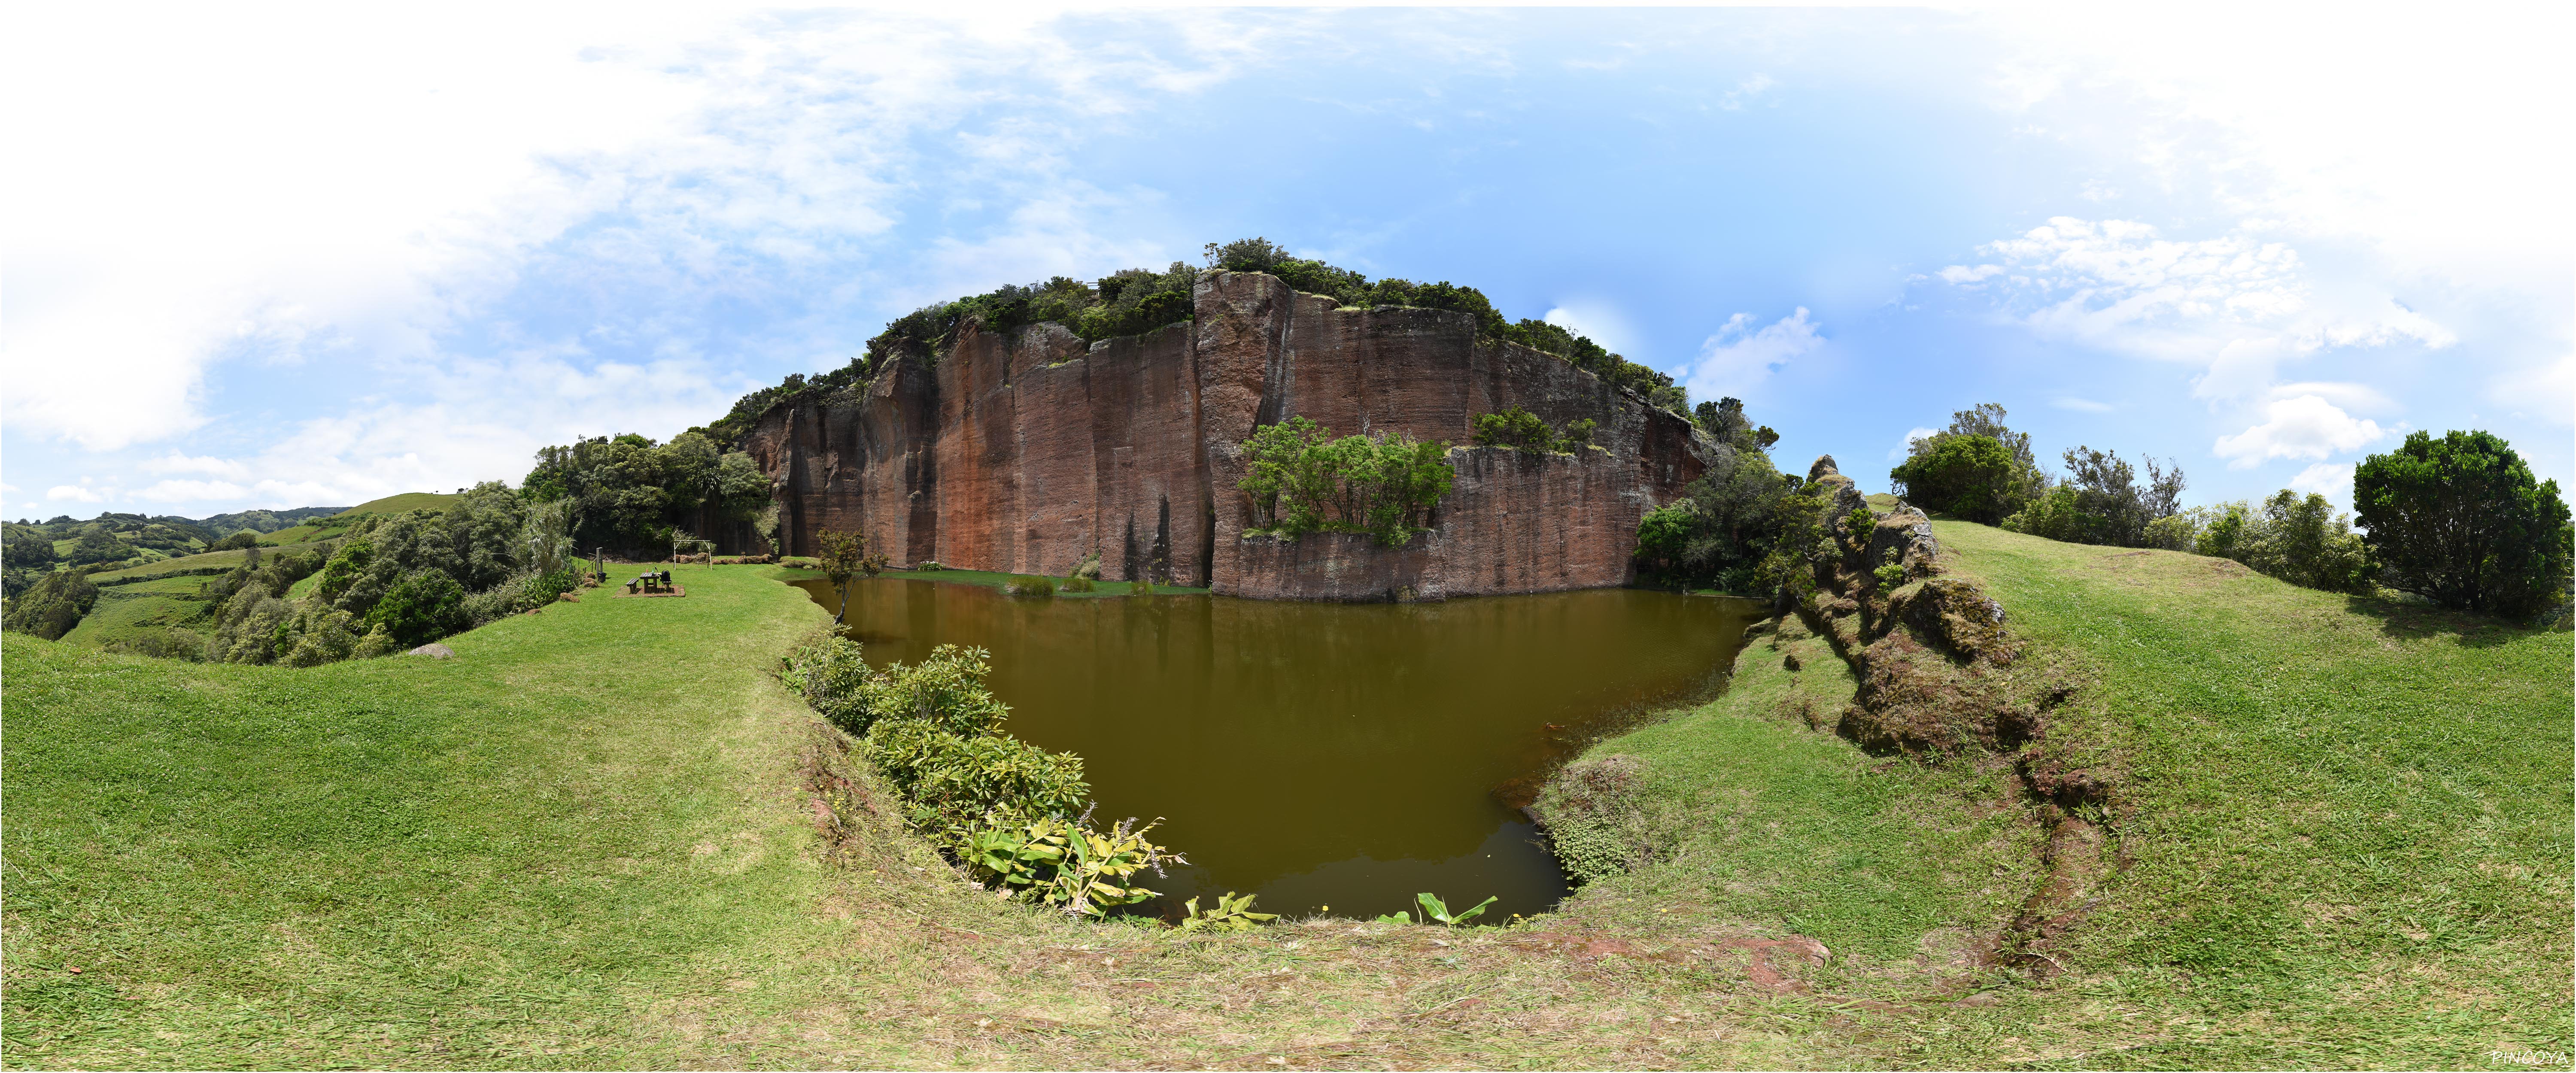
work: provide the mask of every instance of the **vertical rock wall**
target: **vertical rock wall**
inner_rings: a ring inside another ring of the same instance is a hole
[[[1417,309],[1344,309],[1259,273],[1206,272],[1197,287],[1195,322],[1089,346],[1056,324],[1032,325],[1006,337],[968,327],[937,364],[899,360],[863,388],[780,405],[762,416],[743,444],[777,486],[783,554],[809,554],[820,529],[860,529],[899,562],[1061,575],[1094,552],[1113,581],[1143,576],[1257,598],[1350,600],[1563,590],[1625,583],[1638,518],[1700,474],[1705,446],[1685,419],[1656,409],[1545,353],[1476,338],[1468,315]],[[1449,454],[1459,479],[1432,516],[1434,531],[1401,548],[1381,548],[1365,537],[1318,533],[1293,542],[1242,538],[1250,519],[1237,446],[1258,427],[1302,415],[1343,434],[1382,432],[1466,444],[1474,416],[1519,405],[1559,426],[1584,417],[1599,422],[1593,446],[1566,456],[1459,447]]]

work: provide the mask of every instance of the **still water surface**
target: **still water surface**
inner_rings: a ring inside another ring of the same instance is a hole
[[[854,582],[845,633],[864,644],[870,664],[917,660],[943,642],[990,649],[993,692],[1013,709],[1006,730],[1043,748],[1081,753],[1103,817],[1166,818],[1155,839],[1191,860],[1156,883],[1171,906],[1191,895],[1254,890],[1260,911],[1360,916],[1400,910],[1420,891],[1436,892],[1455,907],[1500,895],[1487,920],[1547,910],[1568,890],[1562,874],[1519,809],[1536,778],[1601,734],[1655,706],[1714,693],[1722,685],[1746,627],[1762,615],[1761,602],[1614,589],[1404,605],[1297,603],[1192,595],[1115,598],[1011,599],[988,587],[904,579]],[[821,581],[798,583],[830,610],[838,595]]]

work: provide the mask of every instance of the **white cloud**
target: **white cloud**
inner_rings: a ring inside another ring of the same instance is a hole
[[[1891,461],[1903,459],[1909,454],[1915,441],[1938,434],[1940,430],[1921,427],[1910,429],[1898,445],[1889,450],[1887,457]]]
[[[2271,458],[2324,458],[2331,454],[2354,450],[2383,437],[2390,431],[2368,419],[2355,419],[2334,404],[2315,394],[2270,402],[2266,408],[2267,420],[2235,435],[2219,437],[2212,449],[2217,456],[2230,459],[2230,469],[2249,468]]]
[[[444,338],[460,324],[492,329],[491,304],[532,271],[605,293],[645,276],[672,309],[607,324],[647,339],[687,335],[690,300],[769,299],[798,271],[831,272],[845,302],[860,285],[892,292],[950,282],[912,262],[872,278],[859,247],[894,224],[893,199],[926,187],[1025,200],[987,259],[961,250],[956,268],[979,290],[1042,266],[1024,253],[1072,251],[1082,270],[1136,259],[1137,247],[1093,239],[1061,149],[1072,125],[1128,111],[1146,95],[1202,92],[1292,23],[1285,17],[1237,17],[1226,34],[1183,12],[1153,16],[1173,36],[1154,46],[1078,45],[1037,8],[941,21],[879,10],[773,15],[647,4],[607,21],[576,9],[461,8],[432,19],[367,6],[244,12],[172,7],[140,20],[106,9],[54,4],[12,18],[10,38],[49,46],[11,49],[0,69],[0,93],[44,107],[13,109],[9,149],[42,165],[0,170],[0,204],[15,206],[5,217],[10,313],[0,338],[10,389],[1,412],[16,430],[103,451],[183,434],[204,424],[207,370],[226,362],[445,366]],[[944,132],[966,147],[965,174],[918,175],[925,132]],[[95,404],[101,382],[120,385],[116,406]]]
[[[134,498],[147,502],[162,503],[180,503],[206,501],[228,501],[239,500],[250,494],[249,490],[229,481],[163,480],[136,492]]]
[[[2004,272],[2003,266],[1991,264],[1983,264],[1974,267],[1962,266],[1948,266],[1938,271],[1937,275],[1946,282],[1963,285],[1978,283]]]
[[[2303,395],[2316,395],[2344,409],[2372,412],[2391,412],[2397,407],[2383,392],[2365,384],[2345,382],[2305,381],[2276,385],[2267,392],[2272,399],[2285,399]]]
[[[1824,342],[1806,307],[1798,307],[1792,315],[1756,330],[1751,314],[1737,313],[1702,343],[1701,353],[1683,378],[1692,398],[1742,397],[1750,388],[1793,359],[1818,349]]]
[[[68,501],[91,503],[104,502],[108,497],[90,489],[74,485],[57,485],[47,490],[47,499],[55,502]]]
[[[2355,464],[2349,463],[2328,463],[2320,462],[2308,466],[2290,480],[2288,487],[2297,491],[2324,495],[2341,509],[2349,510]]]
[[[2487,394],[2489,401],[2518,409],[2536,410],[2543,418],[2563,426],[2572,423],[2571,407],[2576,405],[2576,355],[2566,355],[2544,365],[2499,373],[2489,380]]]
[[[2320,296],[2295,249],[2241,231],[2206,240],[2167,240],[2147,223],[2056,217],[2020,236],[1988,244],[1979,250],[2001,264],[1942,270],[1941,278],[1962,287],[1991,286],[2000,310],[2040,336],[2204,367],[2195,394],[2215,400],[2261,397],[2279,363],[2335,348],[2413,344],[2440,350],[2457,342],[2454,333],[2382,293],[2339,286]]]
[[[1612,352],[1634,357],[1637,338],[1630,320],[1618,306],[1608,301],[1588,298],[1567,300],[1549,309],[1541,318],[1546,322],[1584,335]]]
[[[2068,396],[2053,398],[2051,405],[2056,408],[2081,412],[2095,413],[2111,411],[2114,407],[2108,404],[2084,398]]]
[[[0,493],[15,492],[22,490],[16,486],[5,482],[0,482]]]
[[[1720,99],[1719,108],[1731,111],[1741,110],[1746,102],[1761,96],[1778,85],[1777,81],[1764,73],[1755,73],[1741,81]]]
[[[199,474],[237,479],[246,475],[246,469],[237,462],[208,456],[189,456],[177,451],[173,451],[163,456],[144,460],[136,467],[145,472],[158,475]]]

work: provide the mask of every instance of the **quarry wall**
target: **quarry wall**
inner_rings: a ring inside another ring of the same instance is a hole
[[[1538,350],[1479,338],[1468,314],[1408,308],[1354,309],[1295,291],[1268,274],[1209,271],[1197,281],[1193,322],[1090,345],[1055,323],[992,334],[970,324],[936,362],[897,359],[859,388],[774,405],[745,436],[743,447],[773,480],[780,549],[740,525],[717,533],[736,550],[810,555],[821,529],[859,530],[899,565],[934,560],[950,567],[1063,575],[1096,551],[1107,580],[1151,579],[1257,598],[1355,600],[1534,592],[1625,584],[1638,519],[1698,476],[1712,447],[1692,424]],[[1251,521],[1238,445],[1259,427],[1303,415],[1342,435],[1382,432],[1466,445],[1476,416],[1520,405],[1558,427],[1586,417],[1599,423],[1591,446],[1565,456],[1459,446],[1448,455],[1458,480],[1430,517],[1431,531],[1396,549],[1353,534],[1309,534],[1293,541],[1243,537]]]

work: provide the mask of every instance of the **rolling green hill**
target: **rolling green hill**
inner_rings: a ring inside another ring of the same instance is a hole
[[[443,509],[460,498],[452,493],[415,492],[398,494],[366,502],[335,515],[306,521],[301,524],[262,535],[259,541],[264,545],[282,545],[337,538],[360,517],[370,514],[400,512],[424,509]]]
[[[1545,919],[1473,932],[1319,918],[1227,935],[1084,923],[973,892],[907,834],[872,781],[833,782],[839,749],[766,669],[827,616],[768,567],[676,567],[686,600],[589,596],[449,639],[456,660],[399,657],[298,669],[173,664],[6,635],[6,726],[5,1043],[11,1065],[1298,1067],[2524,1067],[2492,1053],[2569,1047],[2571,636],[2299,589],[2197,556],[2065,545],[1966,524],[1936,523],[1947,568],[1997,597],[2037,666],[2078,683],[2047,735],[2117,775],[2125,804],[2110,822],[2116,866],[2052,952],[2065,970],[2046,980],[1977,963],[1977,953],[2044,872],[2008,767],[1871,756],[1830,731],[1857,686],[1821,638],[1784,624],[1748,646],[1727,695],[1595,747],[1637,766],[1660,844],[1650,864],[1590,885]]]

